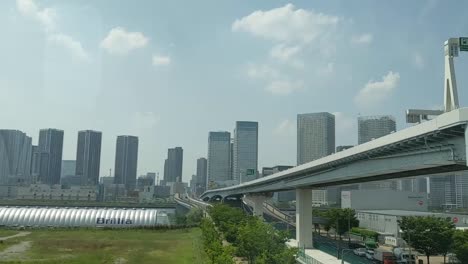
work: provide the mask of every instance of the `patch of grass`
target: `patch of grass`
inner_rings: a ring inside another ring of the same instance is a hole
[[[201,233],[199,227],[190,229],[168,230],[142,230],[134,229],[108,230],[86,229],[62,230],[33,230],[29,236],[17,238],[21,241],[32,241],[31,249],[24,256],[32,262],[55,263],[112,263],[119,259],[128,263],[135,263],[200,264],[205,263],[202,248],[197,248],[194,243],[200,241]]]
[[[17,234],[19,233],[19,231],[6,229],[0,229],[0,237],[5,237]]]

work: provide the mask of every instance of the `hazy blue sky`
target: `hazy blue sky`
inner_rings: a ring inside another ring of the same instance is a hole
[[[259,121],[259,167],[296,163],[296,114],[301,113],[327,111],[337,114],[337,145],[357,143],[357,115],[392,114],[398,119],[397,129],[404,128],[404,111],[408,108],[440,108],[443,103],[443,43],[447,38],[468,35],[467,1],[292,1],[139,1],[0,1],[0,127],[20,129],[37,140],[40,128],[59,128],[65,130],[64,159],[75,159],[77,131],[87,129],[103,131],[101,175],[106,175],[114,165],[116,136],[124,134],[137,135],[140,141],[138,174],[162,170],[168,147],[182,146],[184,150],[184,180],[188,179],[195,171],[197,157],[206,157],[208,131],[228,130],[232,132],[236,120]],[[468,53],[462,53],[456,63],[461,106],[466,104],[468,81]]]

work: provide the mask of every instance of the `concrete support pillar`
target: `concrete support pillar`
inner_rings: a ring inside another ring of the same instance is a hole
[[[246,197],[251,203],[252,208],[253,206],[253,214],[256,216],[263,217],[263,212],[264,208],[263,204],[267,198],[265,195],[255,194],[249,194],[251,195],[246,195]]]
[[[296,189],[296,239],[298,242],[298,247],[301,248],[303,247],[308,248],[313,248],[313,244],[312,233],[313,232],[312,225],[312,189]]]

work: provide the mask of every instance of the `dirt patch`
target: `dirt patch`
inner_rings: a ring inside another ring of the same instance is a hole
[[[4,237],[0,237],[0,240],[3,241],[14,238],[19,237],[27,236],[28,235],[32,233],[30,232],[20,232],[17,234],[13,235]]]
[[[120,257],[114,260],[114,264],[123,264],[127,263],[127,260],[124,258]]]
[[[17,244],[11,246],[5,249],[4,251],[0,252],[0,261],[19,260],[24,259],[26,258],[24,253],[31,248],[31,241],[24,241]]]

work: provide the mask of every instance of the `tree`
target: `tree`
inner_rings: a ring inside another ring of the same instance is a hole
[[[454,232],[453,239],[453,253],[455,253],[458,260],[462,263],[468,263],[468,230],[458,230]]]
[[[421,252],[423,251],[427,258],[427,264],[431,263],[429,259],[430,255],[442,254],[446,255],[450,247],[455,227],[453,223],[449,220],[432,216],[420,217],[410,216],[412,217],[404,217],[398,222],[403,232],[403,239],[408,242],[410,246]]]
[[[203,211],[199,208],[193,207],[186,216],[186,221],[188,225],[199,225],[203,217]]]
[[[203,219],[201,223],[202,235],[203,242],[205,251],[212,264],[234,264],[233,258],[233,254],[232,254],[234,250],[230,246],[226,247],[223,246],[222,241],[218,232],[217,232],[213,222],[207,219]]]
[[[322,213],[322,217],[324,217],[327,221],[324,227],[328,234],[329,228],[334,228],[336,233],[338,234],[341,240],[343,234],[351,230],[348,228],[351,228],[359,226],[359,220],[356,218],[354,209],[345,208],[347,209],[332,208]]]

